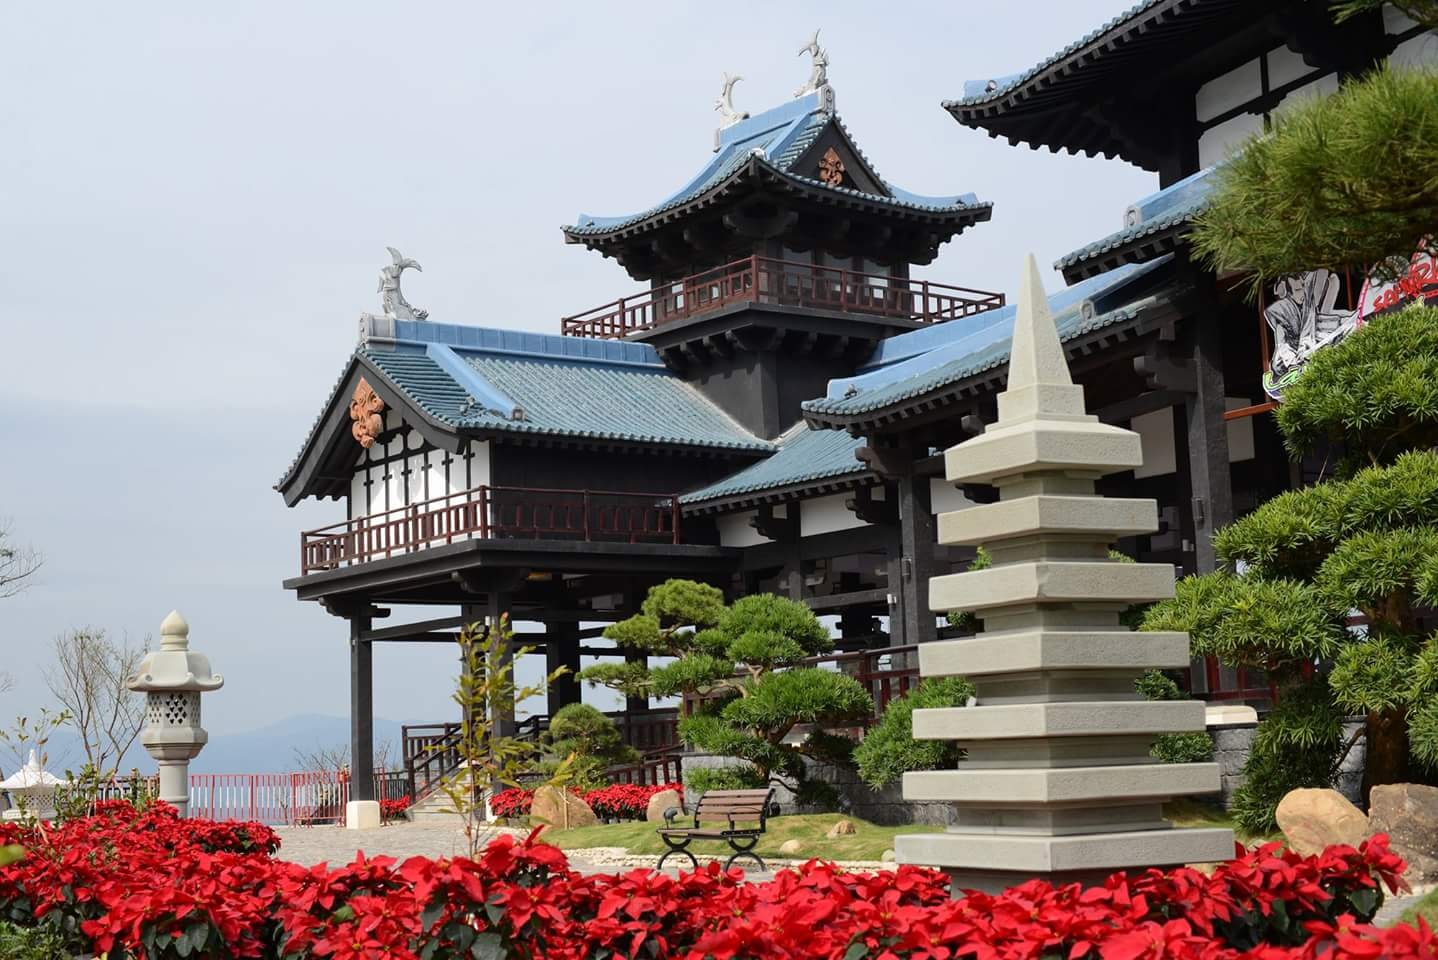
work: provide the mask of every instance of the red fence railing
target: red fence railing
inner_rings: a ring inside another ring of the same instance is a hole
[[[350,798],[350,777],[336,771],[306,771],[282,773],[190,774],[190,816],[215,820],[252,820],[272,825],[309,825],[344,823],[346,805]],[[376,798],[394,799],[406,794],[404,779],[392,772],[378,771],[374,774]]]
[[[504,487],[486,485],[301,533],[301,574],[407,553],[433,545],[467,539],[538,539],[680,542],[680,512],[678,495],[584,490]]]
[[[973,315],[1004,306],[1004,295],[946,284],[754,256],[601,305],[583,313],[561,318],[561,332],[568,336],[613,339],[737,303],[752,302],[797,306],[881,316],[929,324]]]

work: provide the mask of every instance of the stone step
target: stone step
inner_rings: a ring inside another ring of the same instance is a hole
[[[1204,731],[1204,704],[1200,701],[1086,701],[1012,704],[914,710],[911,728],[915,739],[964,741],[1116,736]]]
[[[1056,670],[1132,670],[1136,676],[1151,669],[1177,669],[1189,666],[1188,636],[1180,632],[1136,632],[1128,630],[1057,630],[1049,629],[980,634],[973,637],[926,643],[918,649],[921,676],[960,676],[971,677]]]
[[[901,834],[895,838],[895,852],[900,863],[922,863],[945,868],[1032,874],[1054,874],[1093,870],[1116,871],[1121,869],[1223,861],[1232,858],[1234,851],[1232,831],[1225,829],[1197,828],[1130,831],[1068,836],[1026,836],[952,832],[928,834]]]
[[[1220,772],[1217,763],[1162,764],[1156,761],[1150,764],[1061,768],[1007,769],[979,768],[912,772],[903,774],[903,796],[910,801],[947,801],[962,804],[1046,805],[1094,801],[1164,800],[1172,796],[1217,793],[1220,788]]]
[[[933,577],[930,582],[929,606],[933,611],[965,610],[983,618],[986,611],[1009,607],[1048,603],[1125,604],[1156,601],[1172,597],[1174,592],[1174,569],[1171,564],[1125,563],[1109,560],[1034,560]]]

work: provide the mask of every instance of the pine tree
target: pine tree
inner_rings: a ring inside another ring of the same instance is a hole
[[[1339,742],[1342,716],[1350,711],[1366,715],[1365,793],[1375,785],[1438,775],[1438,638],[1424,628],[1424,610],[1438,604],[1438,454],[1430,449],[1438,439],[1438,309],[1417,305],[1376,317],[1346,340],[1314,354],[1279,408],[1278,423],[1291,454],[1329,453],[1333,478],[1274,498],[1215,535],[1215,549],[1224,569],[1180,581],[1174,598],[1149,610],[1144,628],[1188,630],[1195,655],[1214,655],[1227,665],[1266,671],[1278,692],[1278,705],[1259,728],[1245,786],[1235,798],[1235,814],[1254,832],[1271,827],[1272,807],[1288,788],[1330,783],[1346,745]],[[1347,627],[1351,610],[1360,612],[1367,624],[1356,631]]]

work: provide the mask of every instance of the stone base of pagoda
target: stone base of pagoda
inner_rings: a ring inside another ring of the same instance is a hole
[[[937,866],[950,876],[955,898],[972,889],[992,894],[1037,877],[1057,885],[1071,882],[1098,883],[1113,872],[1226,861],[1235,854],[1231,830],[1208,828],[1170,828],[1083,835],[1049,836],[1026,836],[1004,833],[960,832],[961,828],[942,833],[901,835],[895,838],[895,849],[899,862],[917,862]]]

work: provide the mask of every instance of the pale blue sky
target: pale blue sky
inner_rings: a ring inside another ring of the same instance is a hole
[[[721,71],[742,72],[735,105],[755,112],[786,99],[808,74],[796,51],[820,25],[840,115],[882,175],[909,190],[934,194],[973,191],[996,205],[993,219],[948,245],[926,276],[980,288],[1012,290],[1025,251],[1045,262],[1119,227],[1125,205],[1156,188],[1156,178],[1122,162],[1033,152],[960,127],[939,106],[967,80],[1023,69],[1120,12],[1131,0],[887,4],[825,1],[784,3],[520,4],[25,4],[8,9],[0,91],[0,515],[49,559],[29,593],[0,603],[0,664],[23,682],[0,700],[0,725],[48,701],[37,682],[50,637],[85,623],[142,637],[176,606],[191,620],[193,641],[227,677],[226,689],[206,699],[207,726],[218,736],[292,714],[348,711],[345,625],[279,588],[296,569],[297,532],[343,515],[336,502],[288,510],[270,487],[290,460],[354,345],[358,314],[379,307],[374,284],[390,243],[425,265],[405,280],[405,294],[435,320],[557,332],[558,319],[638,288],[611,261],[563,243],[558,228],[581,212],[618,215],[647,207],[685,182],[709,157]],[[376,656],[376,713],[395,719],[443,719],[454,656],[445,648],[381,647]]]

